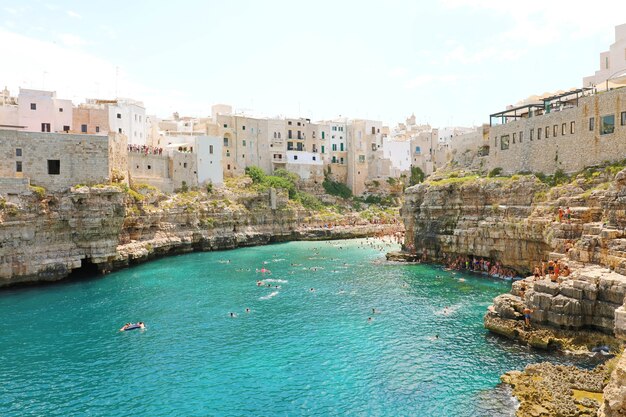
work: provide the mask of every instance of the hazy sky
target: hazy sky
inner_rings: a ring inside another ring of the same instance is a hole
[[[0,0],[0,82],[17,95],[18,87],[56,89],[58,96],[79,103],[87,97],[130,97],[144,101],[148,113],[165,117],[176,111],[184,115],[207,116],[213,103],[230,103],[236,110],[261,115],[304,116],[316,120],[343,116],[381,120],[392,125],[414,112],[419,122],[430,122],[434,127],[488,123],[488,115],[533,94],[581,86],[583,77],[599,69],[599,55],[614,41],[614,26],[626,22],[626,1],[527,0],[520,2],[497,0],[367,1],[247,1],[243,0],[201,1],[25,1]]]

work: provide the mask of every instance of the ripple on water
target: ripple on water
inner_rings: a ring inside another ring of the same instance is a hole
[[[404,415],[439,416],[514,415],[515,404],[506,388],[499,385],[499,374],[547,358],[544,354],[489,336],[482,327],[482,315],[493,297],[511,288],[509,283],[469,275],[453,274],[425,265],[382,264],[383,253],[359,241],[301,242],[235,250],[227,253],[197,253],[163,259],[94,280],[0,292],[0,315],[7,319],[0,321],[0,416],[131,415],[135,416],[274,415]],[[141,320],[149,324],[146,331],[119,332],[122,323]],[[256,272],[272,260],[272,278]],[[255,285],[259,278],[274,285],[270,288]],[[557,356],[555,360],[567,363],[574,359]]]

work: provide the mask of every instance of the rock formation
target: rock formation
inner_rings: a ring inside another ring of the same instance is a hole
[[[216,191],[210,196],[196,191],[168,196],[148,190],[142,194],[114,186],[80,186],[62,194],[9,196],[0,199],[0,287],[22,283],[59,280],[80,269],[88,269],[90,273],[106,272],[169,254],[182,253],[200,250],[217,250],[295,240],[318,240],[373,236],[382,232],[393,233],[402,229],[402,224],[374,224],[348,215],[327,219],[288,200],[286,193],[273,191],[239,190],[235,192],[227,190]],[[335,227],[323,227],[332,223]]]

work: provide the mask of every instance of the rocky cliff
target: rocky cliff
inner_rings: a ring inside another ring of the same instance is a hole
[[[536,347],[588,352],[594,346],[609,345],[614,353],[622,350],[626,332],[626,171],[605,168],[586,171],[559,186],[550,186],[531,174],[502,178],[480,178],[473,176],[440,177],[408,189],[401,213],[406,228],[405,251],[438,262],[457,257],[480,258],[500,263],[526,276],[544,260],[559,260],[571,268],[573,273],[558,284],[545,279],[535,281],[532,277],[514,284],[511,293],[497,297],[485,317],[485,326],[491,331]],[[626,360],[622,358],[617,364],[601,400],[585,412],[592,413],[601,404],[601,415],[607,417],[626,416],[625,391]],[[558,206],[571,208],[572,220],[557,221]],[[532,308],[532,327],[524,326],[523,308]],[[545,410],[531,415],[555,415]],[[567,407],[579,408],[573,401]],[[517,377],[516,384],[526,379]]]
[[[0,197],[0,287],[22,283],[60,280],[74,272],[84,270],[89,273],[106,272],[161,256],[198,250],[218,250],[292,240],[321,240],[371,236],[381,233],[394,233],[402,228],[401,224],[378,224],[366,220],[355,213],[340,214],[322,210],[308,210],[288,199],[286,193],[272,189],[264,191],[241,189],[235,192],[224,189],[210,193],[194,191],[166,196],[149,188],[135,191],[115,186],[82,186],[65,193],[40,195],[36,193]]]

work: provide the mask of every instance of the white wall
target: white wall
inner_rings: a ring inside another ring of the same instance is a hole
[[[138,103],[129,101],[120,100],[115,104],[109,104],[109,115],[110,131],[123,134],[127,136],[129,144],[143,145],[147,144],[147,123],[146,119],[145,108]],[[118,119],[118,113],[120,116]]]
[[[198,136],[194,138],[194,151],[197,155],[197,167],[198,183],[201,184],[207,182],[211,182],[216,185],[223,185],[223,170],[221,161],[222,155],[223,138],[219,136]]]
[[[383,142],[383,147],[384,157],[390,159],[393,168],[395,168],[401,171],[409,170],[411,165],[411,156],[410,152],[411,142],[406,140],[401,141],[397,141],[390,139],[385,139]]]

